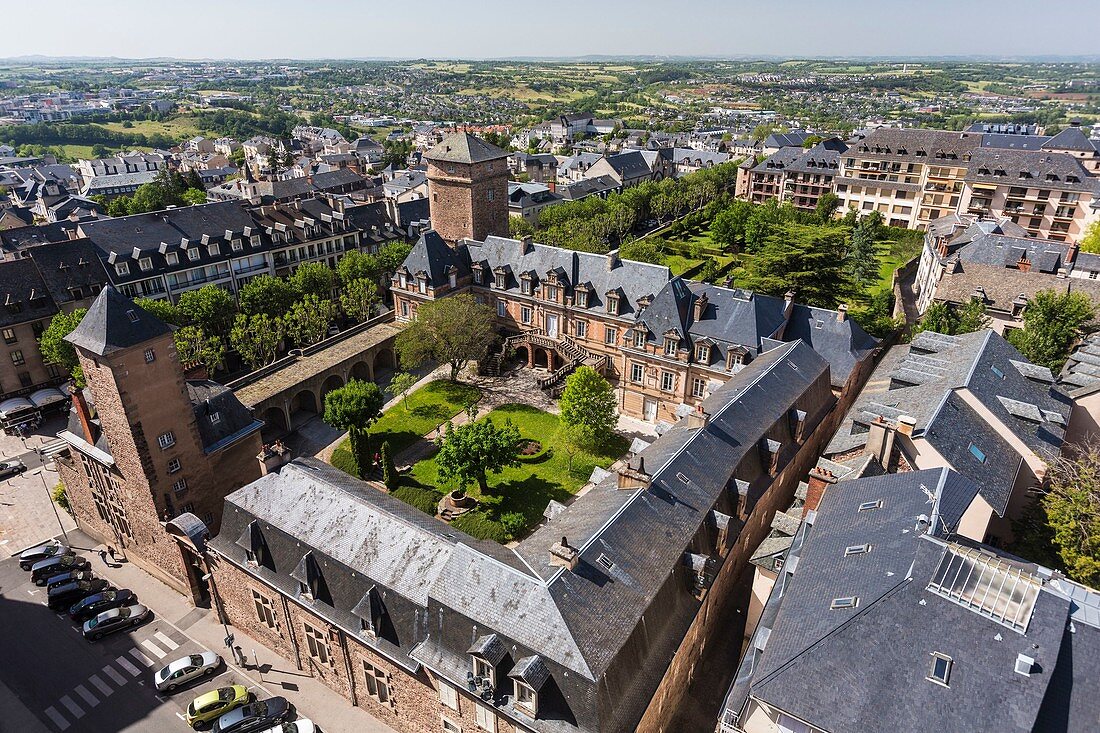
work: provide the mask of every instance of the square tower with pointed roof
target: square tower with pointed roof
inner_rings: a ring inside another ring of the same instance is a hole
[[[463,239],[483,240],[490,235],[509,236],[507,185],[508,179],[507,152],[466,132],[458,132],[448,136],[424,155],[428,169],[430,215],[433,228],[450,244]]]

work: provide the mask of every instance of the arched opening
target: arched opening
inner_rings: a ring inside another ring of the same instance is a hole
[[[320,398],[323,405],[324,398],[330,391],[342,387],[344,383],[340,376],[335,374],[327,377],[322,384],[320,392]]]
[[[287,423],[286,416],[282,408],[276,406],[267,408],[262,414],[261,418],[264,422],[264,426],[262,429],[262,437],[266,443],[290,431]]]
[[[290,409],[292,417],[296,413],[303,412],[307,412],[316,414],[318,411],[317,402],[314,394],[311,390],[305,389],[298,392],[291,401]]]
[[[364,381],[372,381],[371,367],[364,361],[359,361],[354,364],[351,369],[350,378],[355,380]]]
[[[548,350],[537,348],[533,350],[534,356],[534,368],[549,368],[548,359]]]
[[[525,345],[520,345],[515,348],[516,357],[520,364],[525,364],[530,365],[531,361],[529,347]]]
[[[379,369],[387,368],[392,369],[396,368],[396,364],[395,355],[393,349],[388,347],[381,348],[376,352],[374,360],[374,367],[376,374]]]

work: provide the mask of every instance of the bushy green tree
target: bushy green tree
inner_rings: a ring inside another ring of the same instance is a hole
[[[841,201],[838,195],[830,191],[823,194],[819,197],[815,210],[816,218],[822,223],[827,223],[831,222],[840,206]]]
[[[855,289],[846,262],[846,235],[842,227],[825,227],[786,223],[777,228],[764,242],[757,254],[746,266],[743,281],[746,288],[771,295],[782,296],[789,290],[794,290],[800,302],[820,307],[833,308],[852,299]]]
[[[69,334],[77,327],[88,310],[81,308],[69,313],[60,312],[53,316],[49,325],[39,337],[39,348],[45,362],[49,364],[56,364],[67,373],[71,374],[79,386],[83,386],[84,378],[74,346],[63,338]]]
[[[877,229],[870,217],[864,217],[851,231],[851,244],[847,257],[849,268],[857,285],[862,289],[876,282],[879,276],[879,265],[874,236]]]
[[[746,201],[738,200],[731,203],[729,207],[718,213],[712,222],[710,229],[711,239],[722,247],[729,248],[737,248],[745,239],[747,223],[753,212],[754,206]]]
[[[327,265],[317,262],[308,262],[301,265],[290,275],[288,282],[300,298],[312,295],[322,299],[331,299],[334,280],[334,272]]]
[[[1094,254],[1100,254],[1100,220],[1091,223],[1086,229],[1078,243],[1081,251]]]
[[[181,312],[179,308],[167,299],[157,299],[139,298],[134,301],[136,305],[148,313],[167,324],[179,326],[185,325],[188,319],[187,315]]]
[[[240,290],[238,294],[241,312],[248,315],[255,315],[264,314],[271,318],[280,318],[285,315],[297,298],[297,294],[293,287],[285,280],[276,276],[264,274],[249,280]]]
[[[360,477],[364,476],[371,464],[369,428],[380,415],[382,406],[384,402],[382,392],[375,383],[351,379],[346,385],[326,393],[324,403],[324,421],[333,427],[348,431],[352,454],[355,459],[357,471]]]
[[[418,381],[418,377],[414,374],[402,371],[394,373],[390,381],[390,390],[392,394],[401,396],[403,405],[407,410],[407,396],[409,392]]]
[[[436,458],[441,477],[446,481],[453,481],[462,487],[475,482],[483,495],[488,492],[487,477],[489,473],[497,474],[507,467],[518,465],[520,432],[508,419],[498,428],[489,417],[456,427],[452,422],[448,422],[445,433],[437,442],[439,449]]]
[[[230,343],[240,356],[253,370],[273,362],[278,353],[279,344],[284,334],[284,325],[281,318],[274,318],[264,313],[251,315],[242,313],[237,316],[230,334]]]
[[[335,318],[337,310],[335,305],[330,299],[322,299],[311,293],[294,303],[284,318],[286,333],[299,346],[311,345],[324,339],[332,322]]]
[[[216,285],[208,284],[198,289],[185,292],[180,296],[177,308],[189,322],[201,327],[206,334],[224,339],[232,328],[236,311],[236,305],[232,294],[225,289]]]
[[[358,278],[346,283],[342,289],[340,296],[340,306],[347,317],[357,322],[362,322],[369,319],[373,308],[379,301],[378,289],[374,282],[366,278]]]
[[[653,264],[664,264],[666,258],[656,241],[649,239],[637,240],[624,243],[620,248],[620,256],[622,259]]]
[[[559,400],[560,416],[561,423],[566,426],[584,425],[595,436],[610,437],[614,432],[618,421],[617,400],[613,388],[607,380],[591,367],[582,365],[567,377],[564,389]]]
[[[1050,368],[1055,373],[1059,372],[1086,325],[1092,322],[1096,310],[1086,294],[1078,292],[1057,293],[1051,290],[1039,291],[1028,303],[1023,314],[1023,328],[1012,330],[1008,335],[1008,340],[1032,363]]]
[[[396,339],[396,349],[402,365],[409,369],[429,361],[444,362],[450,365],[450,379],[454,381],[463,367],[471,361],[483,358],[494,336],[492,311],[486,306],[477,302],[472,295],[464,294],[424,303],[418,310],[417,319],[403,329]]]
[[[174,332],[173,336],[177,352],[181,362],[185,364],[200,363],[206,368],[207,372],[211,374],[223,364],[225,353],[224,341],[216,336],[208,336],[200,326],[191,325],[180,327]]]
[[[399,487],[400,477],[393,460],[392,449],[389,441],[384,441],[381,446],[380,452],[380,456],[382,468],[382,479],[384,484],[391,493]]]

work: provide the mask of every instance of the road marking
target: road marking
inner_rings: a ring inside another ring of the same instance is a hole
[[[106,697],[111,695],[114,690],[99,677],[94,674],[90,676],[88,681],[94,686]]]
[[[163,659],[167,654],[149,639],[141,640],[141,645],[143,646],[159,659]]]
[[[61,732],[65,730],[71,725],[52,705],[44,710],[44,712]]]
[[[121,656],[116,659],[116,663],[128,672],[134,677],[141,676],[141,671],[129,661],[126,656]]]
[[[154,666],[155,662],[138,649],[136,647],[130,650],[130,654],[139,662],[148,667]]]
[[[74,690],[79,696],[83,698],[90,707],[94,707],[98,705],[100,701],[83,685],[78,685]]]
[[[77,720],[85,714],[84,710],[78,705],[68,696],[68,695],[64,695],[59,701]]]
[[[126,684],[126,680],[112,667],[110,665],[106,665],[102,671],[120,687]]]
[[[179,645],[161,631],[157,631],[154,635],[154,637],[164,644],[170,651],[177,649]]]
[[[177,717],[181,720],[186,720],[183,714],[179,712],[176,712]]]

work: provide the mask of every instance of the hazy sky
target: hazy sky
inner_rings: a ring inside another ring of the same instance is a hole
[[[487,58],[511,56],[570,56],[594,54],[716,55],[1047,55],[1100,54],[1100,20],[1089,0],[1026,0],[725,0],[605,0],[551,3],[468,0],[344,0],[312,2],[297,0],[55,0],[47,3],[0,0],[1,57],[22,55],[211,58],[348,58],[369,57]]]

